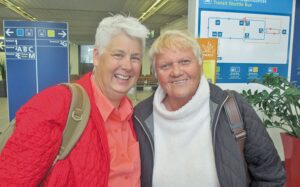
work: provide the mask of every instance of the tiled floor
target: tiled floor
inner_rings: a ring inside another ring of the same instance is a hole
[[[8,115],[8,109],[7,98],[5,97],[0,97],[0,132],[4,132],[3,131],[7,126],[9,124]],[[135,92],[135,90],[133,90],[129,93],[129,97],[130,97],[134,105],[135,105],[139,102],[146,98],[152,94],[152,90],[151,89],[147,89],[144,91],[139,91]]]

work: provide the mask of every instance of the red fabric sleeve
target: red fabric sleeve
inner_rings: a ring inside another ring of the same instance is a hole
[[[36,186],[39,184],[50,167],[60,147],[63,129],[64,129],[71,99],[71,94],[65,86],[55,86],[41,92],[35,96],[18,111],[16,115],[16,128],[13,134],[8,141],[0,156],[0,186]]]

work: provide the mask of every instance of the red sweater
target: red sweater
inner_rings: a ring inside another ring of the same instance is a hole
[[[71,98],[71,93],[63,86],[55,86],[41,92],[35,96],[18,111],[16,115],[16,128],[14,133],[8,141],[0,156],[0,186],[37,186],[43,179],[57,154],[61,143],[63,130],[65,126]],[[91,104],[91,112],[87,126],[81,137],[66,159],[58,162],[47,176],[44,182],[44,186],[107,186],[109,170],[109,153],[106,134],[103,124],[103,120],[99,113],[95,103],[90,82],[90,72],[78,81],[85,89],[88,93]]]

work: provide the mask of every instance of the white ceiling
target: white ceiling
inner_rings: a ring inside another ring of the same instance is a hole
[[[21,0],[10,0],[11,2],[20,7],[34,17],[36,17],[38,21],[68,22],[69,30],[69,37],[71,42],[78,44],[90,44],[94,43],[94,36],[96,28],[103,17],[107,17],[111,14],[120,14],[130,15],[137,18],[141,16],[143,12],[147,10],[156,0]],[[149,29],[152,29],[158,32],[159,28],[182,17],[187,17],[188,7],[188,0],[169,0],[162,8],[153,15],[147,19],[144,23]],[[3,35],[3,27],[2,20],[25,20],[23,18],[0,3],[0,35]]]

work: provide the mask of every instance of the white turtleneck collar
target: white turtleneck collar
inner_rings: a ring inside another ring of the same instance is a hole
[[[182,117],[186,117],[187,115],[191,115],[193,112],[198,110],[203,104],[203,103],[208,101],[210,96],[209,89],[209,85],[205,77],[203,76],[202,76],[197,90],[195,94],[190,101],[189,101],[183,106],[179,109],[175,111],[168,111],[162,102],[163,102],[164,98],[165,98],[166,94],[160,85],[155,92],[153,104],[155,109],[155,110],[163,116],[169,119],[173,119],[173,120],[177,119],[181,119]]]
[[[213,149],[210,120],[209,98],[210,96],[209,85],[205,77],[202,75],[200,83],[196,92],[189,102],[176,111],[168,111],[162,102],[166,95],[160,86],[158,88],[155,94],[153,104],[154,134],[154,142],[155,152],[153,174],[153,187],[166,186],[179,187],[183,186],[196,187],[203,186],[219,187],[215,164]]]

